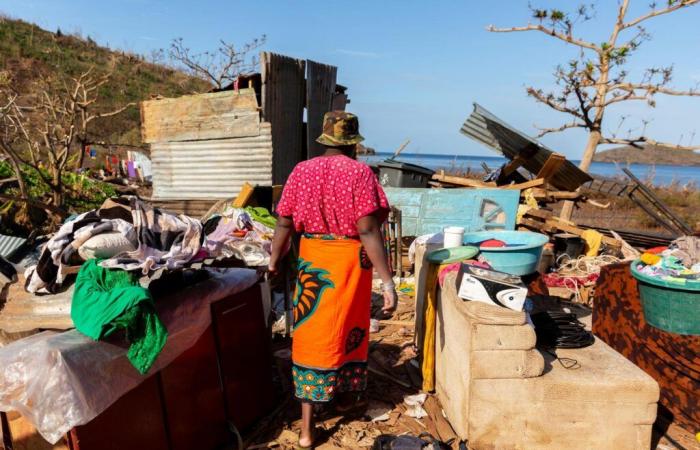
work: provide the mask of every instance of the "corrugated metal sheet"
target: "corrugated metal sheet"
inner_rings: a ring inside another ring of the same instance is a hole
[[[222,199],[236,197],[245,181],[255,185],[272,185],[272,145],[271,128],[269,123],[260,123],[260,136],[197,141],[151,143],[151,155],[153,175],[153,200],[184,199]]]
[[[516,130],[476,103],[474,103],[474,110],[462,127],[460,131],[467,136],[502,154],[509,159],[513,159],[521,153],[532,154],[522,166],[533,174],[537,174],[554,151],[548,148],[539,142]],[[558,188],[573,191],[583,184],[592,180],[592,177],[584,172],[567,160],[550,180],[551,184]]]
[[[274,148],[273,163],[273,183],[278,184],[284,184],[295,165],[306,158],[303,137],[303,115],[306,98],[305,61],[272,53],[262,52],[261,57],[262,99],[264,119],[272,125],[273,144]]]
[[[11,257],[26,241],[26,238],[4,235],[0,234],[0,256],[7,258]]]

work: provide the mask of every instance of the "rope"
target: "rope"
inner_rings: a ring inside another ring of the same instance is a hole
[[[575,259],[569,259],[562,262],[562,257],[569,257],[564,254],[558,257],[556,262],[559,268],[557,274],[561,279],[565,288],[573,295],[577,303],[584,303],[580,294],[580,288],[591,282],[591,276],[596,276],[600,274],[600,271],[603,266],[620,262],[621,259],[611,255],[585,256],[581,256]]]

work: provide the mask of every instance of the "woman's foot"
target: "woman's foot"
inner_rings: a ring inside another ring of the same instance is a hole
[[[308,433],[310,434],[306,435],[302,432],[299,437],[297,448],[300,450],[304,450],[311,449],[313,448],[314,440],[313,433]]]

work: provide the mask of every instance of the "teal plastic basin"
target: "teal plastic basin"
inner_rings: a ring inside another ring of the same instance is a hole
[[[536,272],[544,245],[550,240],[547,236],[539,233],[524,231],[483,231],[477,232],[465,233],[463,244],[478,247],[481,255],[494,269],[514,275],[522,276]],[[497,239],[506,243],[507,247],[495,248],[480,248],[479,243],[489,239]]]

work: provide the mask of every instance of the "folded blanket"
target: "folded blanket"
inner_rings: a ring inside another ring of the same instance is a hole
[[[29,268],[25,274],[27,281],[25,287],[27,291],[34,293],[54,293],[59,290],[67,274],[74,273],[83,261],[78,254],[78,249],[91,238],[101,233],[120,232],[132,244],[135,250],[118,254],[111,258],[103,260],[100,264],[105,267],[138,270],[145,274],[163,267],[170,269],[182,268],[199,252],[203,235],[201,222],[185,215],[176,215],[153,207],[134,197],[127,196],[108,200],[100,208],[84,213],[63,224],[58,231],[47,243],[43,250],[37,265]]]

